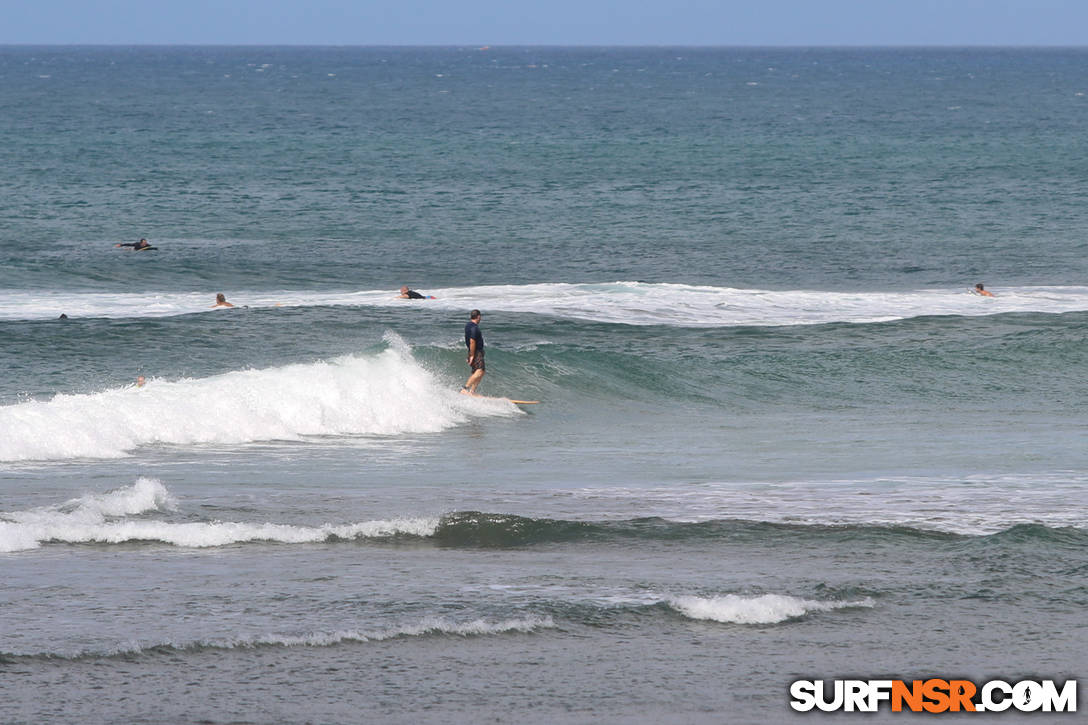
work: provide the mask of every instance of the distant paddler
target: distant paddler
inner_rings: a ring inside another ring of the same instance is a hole
[[[216,302],[210,308],[225,307],[234,307],[234,305],[226,300],[224,293],[218,293],[216,296]]]
[[[118,247],[131,247],[135,251],[142,251],[155,250],[158,248],[151,245],[145,238],[141,238],[138,242],[132,243],[118,243],[113,246]]]
[[[976,284],[972,292],[978,295],[988,297],[994,297],[993,293],[986,291],[982,282]]]

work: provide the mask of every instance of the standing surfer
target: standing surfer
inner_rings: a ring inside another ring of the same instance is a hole
[[[470,314],[470,320],[465,327],[465,340],[468,351],[467,361],[472,371],[470,376],[462,388],[462,394],[475,395],[477,388],[485,373],[484,348],[483,336],[479,326],[481,315],[479,309],[473,309]]]

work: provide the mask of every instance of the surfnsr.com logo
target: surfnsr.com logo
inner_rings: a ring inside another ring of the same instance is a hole
[[[931,678],[926,680],[800,680],[793,682],[790,688],[790,707],[799,712],[813,711],[876,712],[886,705],[893,712],[1001,712],[1010,710],[1022,712],[1077,712],[1077,680],[1067,680],[1059,686],[1054,680],[1027,680],[1011,683],[1000,680],[992,680],[979,685],[968,680]]]

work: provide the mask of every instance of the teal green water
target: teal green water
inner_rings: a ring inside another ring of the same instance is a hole
[[[70,48],[0,47],[0,494],[0,697],[12,722],[482,722],[709,722],[789,719],[788,683],[811,677],[1076,677],[1085,670],[1088,336],[1083,148],[1088,52],[1079,49],[303,48]],[[534,407],[457,395],[466,375],[462,328],[471,308],[483,309],[488,368],[481,393],[543,401]],[[413,303],[393,299],[403,283],[437,298]],[[112,246],[143,237],[158,248],[144,253]],[[219,291],[237,308],[210,309]],[[982,281],[994,298],[968,293]]]
[[[3,258],[14,277],[8,285],[114,289],[111,281],[141,288],[341,286],[371,288],[409,279],[427,285],[638,279],[758,287],[870,289],[968,283],[1080,284],[1084,253],[1085,191],[1078,162],[1085,109],[1084,50],[915,50],[495,49],[61,49],[8,47],[1,54],[0,162],[6,167]],[[154,268],[103,254],[101,241],[133,241],[145,235],[168,251]],[[18,252],[28,246],[45,248],[31,259]]]

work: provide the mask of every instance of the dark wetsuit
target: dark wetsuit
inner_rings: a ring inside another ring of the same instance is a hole
[[[469,321],[465,327],[465,336],[466,346],[471,350],[470,340],[476,340],[476,351],[474,357],[469,362],[470,366],[473,371],[480,370],[485,370],[484,353],[484,344],[482,332],[476,322]]]
[[[426,299],[425,296],[413,290],[409,289],[406,293],[407,299]]]

